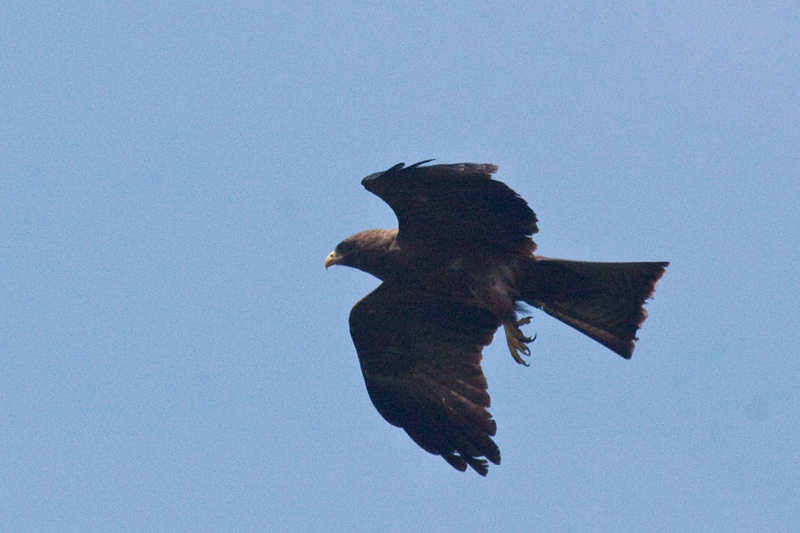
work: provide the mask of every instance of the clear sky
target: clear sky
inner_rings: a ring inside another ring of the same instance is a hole
[[[313,2],[1,2],[0,19],[0,531],[336,531],[790,531],[800,523],[800,72],[800,3],[786,2],[439,2]],[[457,472],[384,421],[369,402],[346,323],[351,306],[378,284],[374,278],[349,268],[323,269],[323,259],[341,239],[363,229],[396,225],[391,209],[359,185],[368,173],[428,158],[498,164],[498,176],[526,199],[539,217],[538,252],[551,257],[607,261],[667,260],[672,263],[658,287],[632,361],[625,360],[541,312],[525,330],[537,334],[529,369],[513,363],[500,334],[483,356],[503,460],[486,478]]]

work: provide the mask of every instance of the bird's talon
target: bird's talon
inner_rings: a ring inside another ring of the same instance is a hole
[[[521,320],[504,325],[508,347],[512,356],[517,363],[529,366],[529,364],[523,360],[521,356],[531,356],[530,348],[526,345],[534,339],[523,335],[518,326],[530,323],[530,317],[526,317]]]
[[[516,362],[522,365],[529,366],[522,358],[523,355],[530,357],[531,353],[531,349],[526,345],[530,342],[533,342],[536,338],[536,334],[532,337],[525,337],[518,327],[530,323],[532,317],[526,316],[515,322],[503,324],[506,334],[506,342],[508,345],[508,350]]]

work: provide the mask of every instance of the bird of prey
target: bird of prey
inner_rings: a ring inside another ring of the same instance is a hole
[[[424,450],[440,456],[462,473],[468,466],[485,477],[489,462],[500,464],[500,450],[492,439],[497,427],[489,412],[490,399],[481,366],[482,351],[502,324],[510,354],[517,363],[526,364],[522,356],[531,355],[527,344],[532,341],[520,329],[531,317],[518,318],[523,303],[535,307],[577,329],[626,359],[632,357],[636,332],[648,315],[642,306],[665,271],[668,262],[606,263],[563,260],[537,256],[531,235],[537,232],[537,218],[526,202],[504,183],[491,178],[496,165],[467,163],[424,166],[429,160],[406,167],[403,163],[363,178],[362,185],[387,203],[397,215],[398,228],[365,230],[342,241],[325,259],[325,266],[346,265],[376,276],[383,283],[353,306],[348,323],[370,399],[385,420],[403,429]]]

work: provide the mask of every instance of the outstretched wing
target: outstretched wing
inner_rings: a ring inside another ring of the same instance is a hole
[[[490,178],[497,169],[496,165],[467,163],[446,165],[421,166],[428,160],[407,167],[401,163],[384,172],[373,174],[362,179],[362,186],[385,201],[393,210],[398,218],[399,228],[398,241],[414,246],[418,244],[430,248],[445,246],[477,248],[485,252],[515,250],[525,243],[531,243],[530,236],[538,231],[536,217],[525,201],[504,183]]]
[[[350,315],[350,330],[358,355],[369,396],[380,414],[391,424],[403,428],[416,443],[430,453],[441,456],[456,469],[464,471],[468,465],[485,476],[489,465],[483,457],[497,465],[500,461],[499,449],[490,437],[496,433],[496,424],[487,410],[490,404],[486,381],[480,365],[483,347],[490,343],[499,323],[495,315],[483,309],[392,283],[384,283],[354,306]]]

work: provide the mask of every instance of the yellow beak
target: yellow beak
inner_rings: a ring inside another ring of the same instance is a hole
[[[338,264],[338,263],[341,258],[336,252],[337,251],[332,251],[326,258],[324,264],[326,269],[333,265]]]

